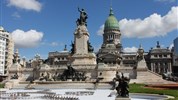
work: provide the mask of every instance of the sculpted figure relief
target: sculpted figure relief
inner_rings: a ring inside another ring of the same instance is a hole
[[[116,78],[114,78],[114,80],[119,82],[119,83],[115,89],[117,90],[118,97],[119,96],[124,97],[128,97],[129,95],[129,85],[128,84],[130,79],[126,77],[124,77],[123,73],[120,74],[122,74],[121,78],[118,72],[116,72]]]
[[[77,24],[77,26],[82,25],[88,26],[87,25],[86,19],[88,18],[88,16],[86,12],[82,7],[81,11],[78,7],[78,11],[80,12],[80,18],[78,18],[76,22]]]
[[[17,73],[15,73],[12,77],[11,75],[11,79],[18,79],[19,77]]]

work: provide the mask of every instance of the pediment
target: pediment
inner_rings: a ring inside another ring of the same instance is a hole
[[[115,54],[109,53],[107,54],[105,54],[99,57],[100,58],[109,58],[107,59],[112,58],[113,59],[114,58],[118,58],[120,56]]]

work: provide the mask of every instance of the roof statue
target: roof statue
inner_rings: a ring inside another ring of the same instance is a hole
[[[160,45],[158,40],[157,42],[157,46],[155,47],[160,48]]]
[[[67,51],[67,45],[65,45],[64,51]]]
[[[18,60],[20,60],[19,56],[20,58],[19,53],[17,48],[14,54],[14,57],[13,62],[15,63],[19,63],[20,61]]]
[[[82,25],[88,26],[87,25],[86,19],[88,18],[88,16],[84,9],[82,7],[81,11],[78,7],[78,11],[80,12],[80,18],[78,18],[76,22],[77,26]]]

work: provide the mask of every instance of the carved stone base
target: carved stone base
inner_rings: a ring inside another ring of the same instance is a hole
[[[67,79],[67,82],[72,82],[72,79]]]
[[[137,66],[137,70],[147,70],[147,67],[145,59],[142,59],[144,60],[139,61]]]
[[[82,55],[76,54],[75,53],[72,57],[73,61],[72,60],[72,65],[91,65],[95,64],[96,66],[96,57],[94,53],[89,53],[84,55],[80,54]]]
[[[128,97],[116,97],[115,100],[132,100]]]

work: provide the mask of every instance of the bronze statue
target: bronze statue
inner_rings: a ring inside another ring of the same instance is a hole
[[[65,81],[68,79],[72,79],[72,81],[76,81],[74,80],[79,81],[85,81],[87,77],[86,77],[84,72],[80,72],[76,70],[70,65],[66,66],[69,68],[65,70],[64,71],[60,77],[60,80]]]
[[[74,54],[75,52],[75,45],[72,41],[70,46],[72,47],[71,50],[71,54]]]
[[[70,65],[67,65],[67,69],[66,69],[61,73],[56,72],[56,73],[52,75],[51,73],[46,73],[46,72],[41,74],[40,79],[39,77],[39,81],[68,81],[66,80],[71,79],[73,81],[85,81],[87,77],[86,78],[85,72],[80,72],[75,69]]]
[[[88,18],[88,16],[84,9],[81,9],[81,11],[78,7],[78,11],[80,12],[80,18],[78,18],[76,22],[77,24],[77,26],[82,25],[88,26],[87,25],[86,19]]]
[[[124,97],[128,97],[129,95],[129,87],[128,82],[129,84],[129,78],[125,77],[124,77],[123,72],[121,78],[119,74],[117,73],[119,72],[116,72],[116,76],[115,81],[118,81],[119,83],[117,87],[116,88],[118,96]]]
[[[18,79],[19,77],[17,73],[15,73],[12,77],[11,75],[11,79]]]
[[[74,76],[76,71],[71,65],[67,65],[67,69],[63,71],[65,72],[62,73],[63,80],[66,81],[68,79],[72,79]]]
[[[94,49],[89,41],[87,41],[88,47],[88,52],[93,52],[94,50]]]

